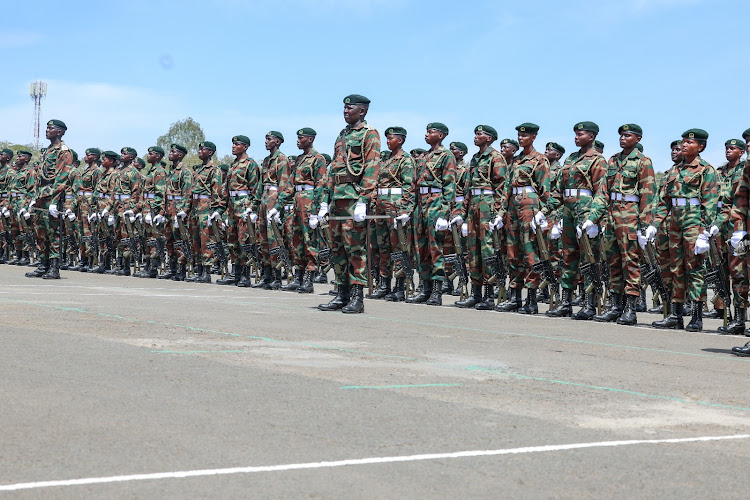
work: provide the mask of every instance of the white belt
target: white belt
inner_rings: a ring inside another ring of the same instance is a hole
[[[722,201],[718,201],[717,203],[717,207],[720,208],[722,208],[723,204],[723,202]]]
[[[421,187],[420,185],[419,189],[419,193],[421,194],[436,193],[441,193],[443,189],[439,188],[427,187]]]
[[[314,186],[308,185],[306,185],[302,184],[304,185],[297,185],[296,184],[295,189],[297,192],[310,190],[314,190]]]
[[[155,193],[146,193],[142,196],[147,199],[154,199],[155,197]]]
[[[672,206],[677,206],[696,205],[700,205],[700,200],[697,198],[672,198],[671,200]]]
[[[266,191],[277,191],[279,186],[267,184],[263,186]]]
[[[79,190],[78,195],[81,196],[89,196],[93,195],[93,191],[91,191]]]
[[[115,199],[122,200],[128,199],[132,196],[128,194],[123,194],[117,195],[117,194],[113,196]]]
[[[563,194],[567,197],[593,196],[591,190],[587,189],[565,189]]]
[[[402,194],[402,188],[378,188],[378,194],[381,195],[394,195],[398,194],[398,195]]]
[[[613,192],[609,194],[612,201],[639,202],[640,200],[639,196],[634,195],[625,195],[621,193],[617,192]]]
[[[4,198],[8,197],[8,194],[7,193],[3,193],[0,195],[3,199]]]
[[[167,199],[170,200],[181,200],[182,198],[182,196],[176,195],[167,195]]]
[[[210,197],[209,195],[197,194],[193,194],[193,199],[209,199]]]
[[[495,195],[494,191],[490,189],[472,188],[470,191],[472,196],[491,195]]]
[[[294,209],[294,205],[285,205],[284,208],[285,211],[292,211]]]
[[[517,195],[517,194],[528,193],[535,193],[535,189],[531,186],[523,186],[519,187],[513,187],[512,190],[512,194]]]
[[[245,196],[249,194],[248,190],[240,190],[238,191],[230,191],[230,196],[234,197]]]
[[[465,199],[464,196],[458,196],[455,198],[455,202],[458,203],[462,203],[464,200]]]
[[[100,193],[98,195],[99,198],[105,198],[109,196],[108,194]]]
[[[24,194],[15,192],[11,192],[10,195],[12,197],[16,197],[25,196]]]

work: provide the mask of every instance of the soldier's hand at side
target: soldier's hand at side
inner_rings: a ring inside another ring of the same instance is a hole
[[[179,211],[176,216],[183,220],[187,217],[187,213],[183,210]]]
[[[92,212],[88,217],[88,218],[89,224],[99,218],[97,217],[99,216],[97,212]]]
[[[28,210],[30,212],[32,211],[35,205],[36,201],[37,200],[32,200],[29,205]]]
[[[489,228],[492,233],[496,230],[503,228],[504,224],[503,219],[501,215],[496,215],[489,224]]]
[[[221,216],[221,215],[218,211],[214,211],[209,218],[211,220],[220,220]]]
[[[548,226],[548,222],[545,216],[542,212],[537,212],[535,216],[534,217],[534,223],[543,230],[546,230]]]
[[[165,218],[160,214],[158,214],[154,217],[153,222],[157,225],[161,224],[165,222]]]
[[[149,225],[153,225],[153,220],[151,214],[152,213],[147,213],[144,219],[145,223]]]
[[[563,224],[561,219],[558,223],[553,226],[550,232],[550,237],[552,240],[556,240],[561,238]]]
[[[698,255],[702,254],[706,252],[710,249],[709,238],[708,233],[704,232],[699,234],[697,238],[695,243],[694,254]]]
[[[586,232],[589,238],[595,238],[599,233],[599,227],[590,220],[586,220],[581,226],[581,230]]]
[[[643,249],[645,249],[646,245],[649,241],[647,237],[639,232],[637,235],[639,246]]]
[[[68,219],[72,222],[73,221],[76,219],[76,215],[73,213],[71,212],[67,214]]]
[[[267,220],[269,224],[273,219],[277,224],[281,223],[280,214],[279,210],[274,207],[269,211],[267,215]]]
[[[710,236],[716,236],[719,232],[719,228],[717,225],[713,225],[709,228],[708,232]]]
[[[464,222],[462,217],[459,215],[457,215],[450,220],[450,225],[453,226],[461,226],[463,223]]]
[[[462,236],[467,237],[468,235],[468,224],[464,223],[462,224],[461,225],[461,232]]]
[[[56,204],[51,204],[48,210],[51,216],[55,218],[56,218],[59,216],[59,212]]]
[[[319,219],[317,215],[310,215],[309,220],[309,227],[313,229],[317,228],[319,221]]]
[[[114,226],[115,222],[115,216],[113,215],[109,215],[107,219],[107,224],[110,226]]]
[[[318,217],[321,218],[325,217],[329,212],[329,204],[326,202],[321,202],[320,207],[318,214]]]
[[[447,230],[450,226],[449,222],[445,219],[441,217],[439,217],[436,222],[436,223],[435,227],[437,231],[443,231]]]
[[[741,241],[747,236],[747,232],[745,231],[734,231],[732,235],[730,240],[730,244],[733,248],[737,248]]]
[[[365,220],[367,213],[367,207],[366,203],[361,202],[357,202],[355,206],[354,213],[354,222],[361,222]]]
[[[4,207],[3,210],[3,215],[5,218],[9,218],[11,214],[9,210],[8,209]]]
[[[403,224],[401,225],[406,225],[410,219],[410,215],[406,213],[403,213],[396,217],[395,216],[395,221],[399,221]]]
[[[652,241],[657,233],[657,228],[651,225],[644,230],[644,236],[645,236],[647,240]]]

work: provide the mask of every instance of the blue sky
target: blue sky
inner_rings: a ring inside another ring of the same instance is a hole
[[[365,0],[279,1],[206,0],[202,1],[55,2],[42,0],[6,4],[0,46],[6,71],[0,79],[0,139],[28,144],[33,138],[33,106],[27,92],[30,81],[41,79],[49,83],[48,96],[42,107],[42,121],[56,117],[68,123],[67,144],[80,151],[92,145],[115,150],[128,145],[143,153],[172,122],[191,116],[201,124],[208,139],[217,143],[221,155],[229,153],[231,135],[242,133],[252,138],[251,154],[257,159],[264,158],[263,137],[268,130],[281,130],[288,139],[281,150],[296,155],[294,132],[308,125],[318,130],[317,149],[331,154],[336,134],[343,127],[342,98],[349,93],[363,93],[373,101],[367,121],[380,130],[396,124],[409,130],[406,148],[423,147],[425,125],[432,120],[446,123],[451,131],[448,139],[465,141],[473,154],[473,127],[479,123],[495,126],[502,137],[516,137],[515,126],[527,120],[539,124],[538,150],[550,139],[573,151],[573,123],[589,119],[599,123],[607,157],[618,151],[617,126],[631,121],[644,127],[643,147],[659,171],[670,167],[668,144],[688,128],[701,127],[711,133],[705,159],[716,165],[724,161],[723,142],[750,127],[746,106],[749,2],[713,0],[604,0],[503,2],[478,0],[473,2]]]

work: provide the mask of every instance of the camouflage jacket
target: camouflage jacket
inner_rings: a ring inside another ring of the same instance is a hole
[[[98,198],[95,190],[98,182],[102,174],[97,164],[93,166],[86,165],[76,170],[72,175],[72,184],[74,204],[72,208],[75,212],[79,208],[81,203],[85,202],[96,209],[98,205]],[[90,194],[82,194],[84,193],[92,193]]]
[[[296,163],[283,190],[279,194],[275,207],[277,210],[281,211],[285,205],[293,204],[296,192],[296,186],[304,185],[313,187],[313,205],[311,209],[311,213],[317,213],[321,201],[324,197],[326,176],[326,165],[324,157],[312,147],[309,153],[300,155],[296,159]]]
[[[181,162],[176,165],[173,163],[166,180],[165,194],[167,199],[162,209],[162,215],[166,215],[166,209],[171,203],[175,208],[176,213],[182,211],[189,212],[191,203],[192,181],[192,172]],[[178,197],[180,198],[170,200],[169,197]]]
[[[503,195],[508,174],[508,165],[503,155],[496,149],[489,147],[483,152],[478,152],[473,155],[467,169],[465,188],[465,199],[462,206],[462,219],[467,219],[474,198],[470,192],[474,189],[489,190],[493,191],[493,214],[502,214],[505,210]]]
[[[341,131],[335,143],[333,160],[329,167],[327,190],[324,201],[346,199],[369,204],[375,197],[380,165],[380,137],[378,132],[364,121],[355,127],[349,126]]]
[[[143,213],[152,213],[153,215],[161,213],[163,209],[166,189],[166,171],[161,163],[157,163],[150,168],[146,174],[142,176],[141,192],[142,194],[139,210]]]
[[[394,154],[393,154],[381,164],[378,180],[378,189],[400,188],[402,191],[400,197],[396,196],[388,195],[388,199],[394,201],[396,214],[385,214],[397,216],[404,213],[411,214],[415,207],[414,178],[415,164],[412,156],[401,148]]]
[[[116,168],[112,178],[113,206],[118,208],[118,214],[128,210],[134,210],[138,207],[141,191],[141,174],[133,164]],[[120,199],[120,196],[129,196],[125,199]]]
[[[60,198],[65,191],[69,184],[69,176],[71,171],[73,160],[72,153],[62,140],[59,145],[49,147],[45,150],[40,159],[38,168],[34,170],[33,176],[34,182],[34,186],[31,197],[37,200],[37,206],[44,205],[45,207],[55,203],[61,208]]]
[[[0,207],[4,207],[8,205],[9,201],[10,184],[12,180],[13,175],[12,168],[8,163],[4,165],[0,165],[0,195],[3,195],[0,198]]]
[[[226,206],[226,199],[224,195],[222,174],[219,168],[210,160],[207,165],[200,164],[193,167],[191,198],[195,195],[200,196],[209,196],[209,208],[211,212],[216,211],[223,215]],[[192,204],[196,205],[199,200],[193,199]]]
[[[561,164],[557,160],[550,164],[550,198],[552,194],[552,190],[559,182],[562,170]],[[562,208],[561,206],[553,210],[548,210],[548,215],[549,223],[553,224],[562,219]],[[547,204],[548,208],[552,205],[548,202]]]
[[[256,162],[248,157],[242,160],[235,159],[230,166],[225,183],[226,195],[232,201],[232,192],[244,191],[248,191],[248,195],[245,199],[245,208],[250,208],[252,212],[257,212],[261,197],[263,188],[260,172],[260,168]]]
[[[750,210],[750,161],[745,161],[744,164],[741,177],[734,195],[730,217],[734,225],[734,231],[747,231],[748,226],[747,221]]]
[[[584,189],[591,192],[591,196],[595,195],[607,173],[607,164],[603,156],[592,147],[584,153],[574,152],[565,160],[556,184],[553,188],[548,204],[549,212],[553,211],[562,206],[566,197],[566,190],[579,189]]]
[[[547,205],[550,195],[550,181],[549,162],[546,156],[533,149],[528,155],[523,155],[523,150],[515,157],[511,167],[508,168],[508,181],[504,187],[503,200],[503,207],[508,208],[513,194],[513,188],[517,188],[529,186],[533,188],[537,195],[539,202],[539,210],[546,214],[550,213]]]
[[[96,185],[95,191],[98,198],[99,211],[103,211],[105,208],[110,211],[113,201],[113,180],[116,170],[113,168],[104,171],[100,176]]]
[[[466,193],[468,177],[468,166],[463,159],[459,162],[457,162],[456,171],[456,183],[454,203],[450,218],[452,218],[463,213],[463,204],[466,198],[467,193]]]
[[[432,199],[432,193],[423,194],[419,192],[420,188],[441,189],[440,207],[436,215],[445,219],[449,219],[455,198],[456,180],[456,164],[455,157],[445,146],[441,146],[436,149],[428,151],[417,163],[415,187],[418,204],[424,199]]]
[[[34,181],[33,180],[30,175],[30,168],[27,164],[23,169],[16,165],[11,170],[9,173],[9,191],[12,193],[19,193],[27,196],[32,187],[30,183]]]
[[[652,224],[658,227],[672,211],[672,200],[680,198],[698,198],[701,207],[699,221],[702,226],[708,227],[715,219],[718,199],[718,187],[716,170],[698,155],[691,163],[687,164],[683,161],[676,165],[666,174],[661,190],[659,200],[655,209]]]
[[[588,219],[596,223],[606,214],[611,203],[617,203],[623,206],[623,201],[611,201],[611,195],[621,194],[625,196],[636,196],[639,200],[637,205],[632,207],[638,210],[640,227],[644,227],[650,225],[655,192],[655,175],[651,159],[644,155],[638,149],[634,149],[629,155],[623,156],[622,152],[612,156],[608,163],[606,179],[601,184],[591,205],[591,209]]]
[[[714,224],[723,229],[724,234],[732,229],[725,226],[730,225],[733,202],[735,193],[741,181],[745,167],[745,162],[741,161],[732,169],[728,168],[728,164],[724,164],[717,169],[718,180],[719,184],[718,190],[719,194],[717,205],[717,216]]]
[[[261,164],[261,176],[263,187],[261,195],[261,203],[275,203],[281,191],[287,189],[291,173],[291,166],[287,157],[279,149],[272,154],[266,157]]]

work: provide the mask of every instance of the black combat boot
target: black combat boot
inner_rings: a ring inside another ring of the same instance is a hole
[[[327,275],[320,269],[316,274],[315,278],[314,279],[314,283],[323,284],[327,284],[328,282]]]
[[[712,311],[706,312],[703,316],[704,318],[709,319],[724,319],[725,309],[721,308],[717,308],[715,307]]]
[[[148,274],[142,277],[147,278],[154,279],[158,277],[158,273],[159,269],[160,261],[158,258],[155,258],[151,259],[151,264],[148,270]]]
[[[381,277],[379,285],[377,289],[373,291],[372,295],[369,297],[372,299],[382,299],[391,292],[391,281],[390,277]]]
[[[597,296],[596,292],[586,293],[586,305],[580,310],[572,316],[572,319],[577,320],[591,320],[597,312]]]
[[[76,265],[69,268],[70,271],[76,271],[80,272],[83,268],[84,269],[88,267],[88,257],[84,255],[79,261]]]
[[[221,264],[219,262],[217,258],[214,263],[211,267],[209,271],[210,274],[213,274],[217,275],[221,274],[222,270]]]
[[[442,284],[441,293],[444,295],[452,295],[452,294],[454,290],[454,284],[452,280],[450,280],[446,275],[446,277]]]
[[[732,350],[732,354],[742,357],[746,357],[750,356],[750,342],[749,342],[743,346],[739,347],[733,347]]]
[[[306,271],[303,275],[302,284],[297,290],[298,293],[314,293],[314,271]]]
[[[363,290],[363,285],[353,285],[351,290],[351,294],[349,302],[341,309],[343,313],[351,314],[356,313],[364,313]]]
[[[429,299],[425,303],[426,305],[441,306],[442,304],[442,283],[438,280],[433,280],[432,285],[432,290]]]
[[[636,303],[636,312],[646,312],[648,308],[647,309],[646,296],[646,290],[642,288],[641,288],[639,297]]]
[[[660,304],[660,305],[650,308],[647,312],[651,314],[663,314],[664,312],[664,304]],[[671,300],[671,294],[667,303],[667,308],[669,307],[669,303]]]
[[[216,280],[216,284],[221,285],[236,285],[239,279],[240,266],[233,262],[231,267],[231,271],[227,275],[226,277]]]
[[[493,310],[495,303],[493,298],[494,286],[490,284],[486,283],[484,286],[484,293],[482,301],[479,302],[473,307],[477,310]]]
[[[21,260],[23,257],[23,252],[20,250],[16,250],[15,253],[15,257],[7,262],[8,265],[18,265]]]
[[[733,319],[730,323],[725,326],[721,325],[718,329],[719,333],[725,335],[740,335],[745,333],[746,309],[737,307],[735,307],[735,314]]]
[[[703,307],[703,303],[700,301],[693,301],[692,310],[691,321],[685,326],[685,330],[689,332],[698,332],[702,331]]]
[[[105,253],[100,256],[98,265],[95,267],[93,267],[87,272],[97,274],[103,274],[108,268],[108,262],[109,258],[107,254]]]
[[[683,303],[671,302],[670,307],[670,314],[662,320],[652,322],[652,327],[664,329],[684,329],[683,316],[684,309],[683,308]]]
[[[541,290],[539,290],[537,301],[543,303],[549,303],[550,298],[549,285],[545,285]]]
[[[141,270],[136,273],[133,274],[133,276],[141,278],[146,278],[148,277],[150,273],[150,269],[152,264],[152,260],[146,257],[144,265],[141,269]]]
[[[571,305],[575,307],[582,306],[586,304],[586,290],[583,278],[579,284],[578,293],[575,298],[571,301]]]
[[[283,272],[279,269],[274,269],[273,273],[274,277],[273,281],[270,283],[268,288],[262,287],[265,289],[278,290],[281,288],[283,277]]]
[[[573,290],[571,289],[562,288],[561,299],[559,304],[554,309],[546,311],[546,315],[550,317],[568,317],[572,315],[572,298]]]
[[[19,261],[17,265],[20,266],[28,266],[30,263],[30,252],[26,251],[22,253],[22,257],[20,261]]]
[[[105,274],[116,274],[120,271],[122,270],[122,257],[116,257],[115,261],[117,266],[113,269],[109,269],[105,271]]]
[[[683,304],[683,317],[688,316],[692,316],[692,303],[689,301]]]
[[[50,260],[50,265],[48,271],[41,277],[44,279],[60,279],[59,269],[59,265],[60,259],[58,258],[54,258]]]
[[[502,312],[516,312],[522,308],[522,293],[521,288],[512,288],[509,299],[507,301],[497,305],[494,308],[495,311]]]
[[[617,324],[622,325],[629,326],[633,326],[637,324],[637,317],[636,313],[637,307],[637,303],[638,297],[631,295],[627,295],[627,301],[624,310],[622,314],[617,320]]]
[[[0,264],[7,264],[10,252],[9,249],[5,248],[0,248]]]
[[[332,289],[328,291],[328,295],[333,296],[339,295],[338,294],[338,285],[334,280]]]
[[[122,267],[120,270],[115,273],[115,275],[120,276],[130,276],[131,274],[131,269],[130,264],[131,258],[127,257],[129,258],[123,258],[122,261]]]
[[[176,273],[172,276],[171,280],[176,281],[185,281],[186,277],[187,270],[186,269],[186,263],[181,263],[177,266],[177,270]]]
[[[203,273],[203,268],[204,268],[203,264],[197,264],[195,268],[194,269],[194,274],[188,277],[186,277],[185,281],[188,282],[196,282],[196,281]]]
[[[25,273],[25,277],[39,278],[43,277],[47,272],[50,265],[49,259],[42,257],[38,266],[34,271],[29,272]]]
[[[349,292],[349,285],[339,285],[337,295],[329,303],[325,304],[320,304],[318,307],[319,310],[324,311],[333,311],[341,309],[348,304],[350,299]]]
[[[173,257],[170,259],[168,267],[163,274],[158,275],[158,279],[172,279],[177,273],[177,259]]]
[[[617,320],[623,315],[623,295],[612,293],[610,296],[611,304],[609,308],[601,314],[596,314],[593,318],[594,321],[599,322],[612,322]]]
[[[432,293],[432,286],[433,282],[431,280],[423,281],[422,291],[410,297],[406,298],[406,303],[410,303],[417,304],[424,303],[431,297]]]
[[[72,261],[72,256],[67,254],[61,254],[61,258],[58,259],[59,263],[58,266],[58,270],[69,270],[70,265],[69,265],[73,260]]]
[[[384,300],[387,301],[394,302],[405,301],[405,276],[400,278],[396,278],[395,285],[392,290],[389,294],[385,295]]]
[[[211,283],[212,281],[209,265],[198,266],[202,268],[200,273],[196,271],[196,275],[195,282],[198,283]]]
[[[282,291],[297,291],[302,284],[304,270],[300,268],[295,272],[294,279],[286,284],[281,286]]]
[[[478,285],[472,284],[472,292],[465,300],[461,301],[457,301],[453,304],[460,308],[474,308],[478,303],[482,302],[482,285]]]
[[[538,314],[537,290],[530,287],[527,291],[527,299],[523,307],[516,312],[523,314],[527,314],[532,315]]]
[[[263,274],[262,279],[250,287],[254,288],[259,288],[265,290],[270,290],[272,286],[270,286],[273,281],[273,268],[269,265],[263,265]]]

